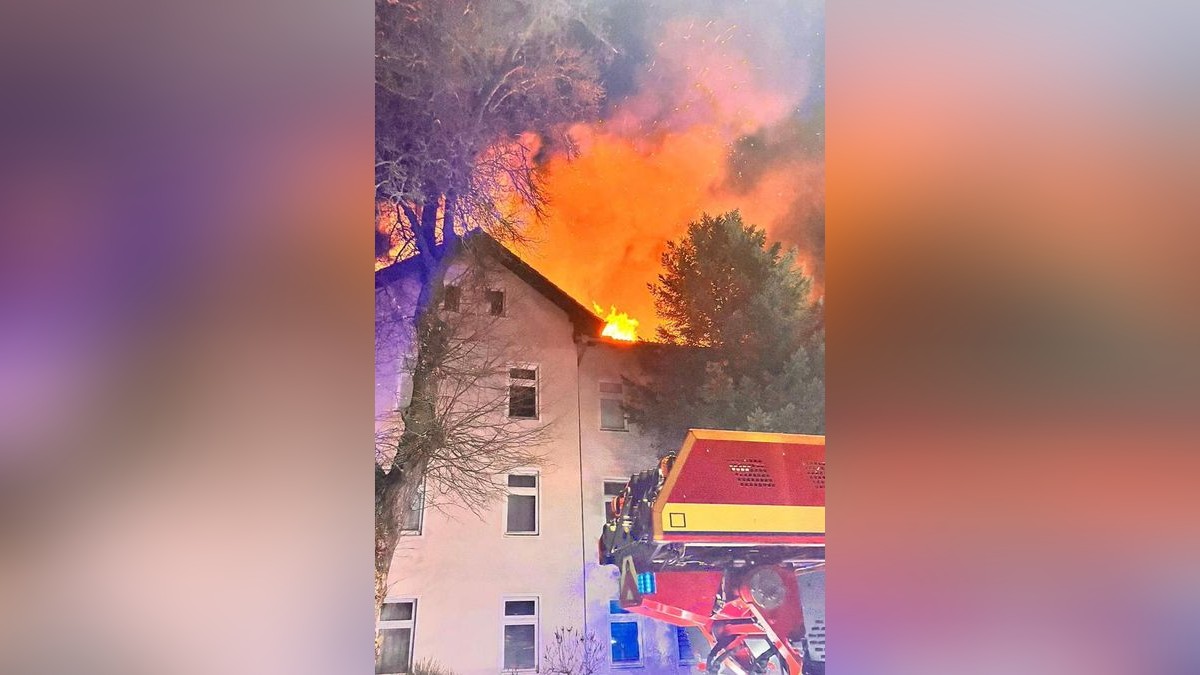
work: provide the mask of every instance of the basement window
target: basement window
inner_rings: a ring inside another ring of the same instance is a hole
[[[693,646],[692,641],[687,628],[681,627],[675,627],[678,652],[678,661],[680,665],[690,665],[697,663],[697,655]]]
[[[609,624],[610,628],[610,654],[611,662],[614,667],[637,667],[642,665],[640,625],[639,617],[617,606],[615,602],[610,602]]]
[[[539,615],[538,610],[538,598],[509,598],[504,601],[503,650],[503,659],[502,668],[506,671],[534,671],[537,667]]]
[[[387,600],[382,604],[379,625],[381,641],[379,658],[376,673],[380,675],[409,673],[411,669],[413,633],[415,626],[415,600]]]

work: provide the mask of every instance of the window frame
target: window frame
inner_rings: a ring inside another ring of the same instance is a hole
[[[540,620],[541,614],[540,595],[506,595],[501,598],[500,608],[501,612],[500,649],[500,671],[504,673],[516,672],[521,673],[535,673],[540,671],[541,641]],[[533,647],[534,665],[533,669],[509,669],[505,667],[505,627],[518,625],[534,625],[534,643]],[[534,601],[534,614],[530,616],[510,616],[506,614],[506,603],[515,601]]]
[[[599,404],[599,422],[598,426],[601,431],[618,432],[629,432],[629,424],[628,415],[624,410],[626,395],[624,383],[620,381],[608,380],[600,380],[597,384],[597,388]],[[610,401],[615,400],[622,406],[622,427],[613,427],[605,426],[603,407],[606,400]],[[606,385],[615,385],[621,388],[621,392],[619,394],[615,392],[605,392],[602,388]]]
[[[540,512],[541,501],[540,497],[541,479],[541,471],[531,468],[513,469],[504,475],[506,493],[504,503],[504,511],[502,525],[505,537],[526,537],[539,536],[541,523]],[[534,496],[534,530],[529,532],[515,532],[509,531],[508,523],[509,519],[509,496]],[[532,476],[536,477],[536,485],[532,487],[525,487],[513,486],[508,483],[509,475]]]
[[[602,495],[601,512],[605,522],[607,522],[607,506],[612,500],[628,483],[628,478],[604,478],[602,481]],[[608,489],[609,484],[616,484],[620,486],[617,493],[610,495]]]
[[[403,620],[387,620],[377,617],[377,631],[381,636],[384,629],[409,629],[408,652],[408,658],[407,669],[401,673],[389,673],[376,675],[400,675],[411,673],[416,662],[414,651],[415,645],[418,602],[418,597],[389,597],[384,600],[383,605],[391,604],[408,603],[412,605],[411,619]]]
[[[507,419],[520,420],[540,421],[541,389],[540,364],[524,363],[513,364],[509,363],[508,368],[508,397],[506,414]],[[534,391],[534,413],[533,417],[521,416],[515,416],[511,414],[512,406],[512,386],[527,386],[530,380],[512,377],[512,370],[532,370],[534,374],[532,387]]]
[[[490,316],[502,318],[508,316],[508,309],[507,294],[504,288],[490,287],[485,290],[484,296],[485,304],[485,312]],[[494,306],[492,299],[492,294],[498,293],[500,298],[500,313],[493,312]]]
[[[422,536],[424,531],[424,514],[426,502],[426,485],[427,477],[423,477],[418,489],[416,502],[421,506],[417,514],[417,522],[416,529],[407,529],[404,522],[400,522],[400,532],[402,536],[411,537]]]
[[[695,655],[695,648],[691,643],[691,636],[687,634],[687,628],[680,626],[672,626],[677,630],[675,638],[678,664],[682,667],[690,667],[700,662]],[[679,637],[681,633],[687,638],[689,646],[689,653],[685,656],[681,648]]]
[[[608,615],[609,638],[608,661],[612,669],[644,668],[646,659],[645,651],[644,628],[640,615],[625,611],[613,613],[611,603]],[[627,661],[617,662],[613,660],[612,647],[613,638],[612,631],[612,626],[617,623],[634,623],[637,639],[638,659],[634,661]]]
[[[462,287],[457,284],[445,284],[443,292],[442,305],[441,310],[451,312],[461,313],[462,309],[462,300],[463,294]],[[454,307],[449,306],[450,295],[454,295]]]

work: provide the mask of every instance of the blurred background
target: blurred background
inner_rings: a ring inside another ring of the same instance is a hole
[[[1186,36],[1197,23],[1197,10],[1182,3],[830,4],[827,52],[827,359],[831,562],[828,578],[830,668],[841,673],[1071,673],[1196,672],[1200,535],[1195,516],[1200,460],[1196,453],[1200,275],[1191,260],[1198,245],[1198,55]]]

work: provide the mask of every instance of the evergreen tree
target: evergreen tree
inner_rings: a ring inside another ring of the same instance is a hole
[[[658,330],[658,340],[672,346],[648,350],[643,363],[649,378],[644,383],[632,383],[631,419],[656,437],[661,448],[675,448],[688,427],[804,433],[824,433],[824,338],[820,304],[809,301],[810,281],[796,265],[794,254],[777,243],[768,243],[764,230],[744,223],[738,211],[713,217],[706,215],[690,224],[686,235],[678,242],[669,242],[662,257],[663,271],[650,287],[662,325]]]

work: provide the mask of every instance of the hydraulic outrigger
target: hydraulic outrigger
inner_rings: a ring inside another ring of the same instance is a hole
[[[655,469],[635,474],[622,492],[608,504],[608,519],[599,542],[599,560],[621,569],[619,603],[629,611],[687,628],[694,645],[704,641],[711,646],[702,664],[709,673],[727,672],[740,674],[778,672],[790,675],[822,675],[824,670],[824,629],[806,625],[798,576],[822,569],[825,563],[824,436],[700,430],[690,430],[680,450],[663,458]]]

